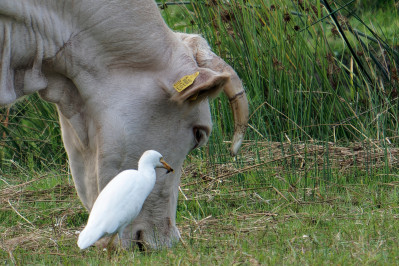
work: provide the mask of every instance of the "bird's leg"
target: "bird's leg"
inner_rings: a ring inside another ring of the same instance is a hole
[[[111,247],[114,240],[116,236],[116,234],[113,234],[110,240],[107,245],[107,249]]]
[[[107,251],[109,260],[111,257],[111,250],[112,244],[115,238],[116,234],[113,234],[110,240],[107,245]]]
[[[122,246],[122,239],[120,234],[118,234],[119,243],[119,247],[121,250]]]

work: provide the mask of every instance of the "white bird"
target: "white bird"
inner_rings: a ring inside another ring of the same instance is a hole
[[[141,157],[138,164],[138,170],[125,170],[114,177],[100,193],[95,202],[92,209],[86,226],[79,236],[77,243],[80,249],[85,249],[92,245],[103,236],[112,235],[107,247],[111,245],[117,233],[120,241],[125,227],[135,219],[141,210],[144,202],[154,187],[156,180],[156,175],[155,168],[166,168],[168,173],[173,170],[163,159],[159,152],[152,150],[147,150]]]

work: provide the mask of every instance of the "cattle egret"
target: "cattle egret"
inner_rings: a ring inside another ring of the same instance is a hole
[[[95,202],[92,209],[86,226],[79,236],[77,244],[81,250],[85,249],[92,245],[103,236],[112,235],[111,239],[106,247],[110,247],[117,233],[120,241],[125,227],[135,219],[141,210],[144,202],[154,187],[156,180],[156,175],[155,168],[166,168],[168,173],[174,170],[163,160],[162,156],[158,151],[150,150],[143,153],[138,164],[138,170],[125,170],[113,178],[101,192]]]

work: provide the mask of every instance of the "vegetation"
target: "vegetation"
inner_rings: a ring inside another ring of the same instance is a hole
[[[67,172],[23,171],[2,175],[2,182],[7,182],[0,190],[0,220],[1,243],[0,256],[5,262],[20,264],[73,264],[77,263],[98,264],[102,263],[185,264],[283,264],[370,264],[395,262],[398,258],[398,182],[383,182],[384,178],[389,179],[383,171],[366,167],[368,162],[380,162],[384,153],[363,149],[360,145],[349,148],[329,148],[330,175],[327,179],[323,173],[327,158],[324,146],[308,145],[270,144],[270,142],[261,143],[251,152],[251,144],[243,146],[247,158],[241,162],[247,166],[243,174],[237,174],[236,163],[215,164],[201,159],[202,153],[188,158],[182,180],[177,219],[185,245],[180,244],[171,249],[151,252],[123,251],[114,254],[109,262],[106,252],[94,248],[81,252],[76,245],[77,231],[81,230],[87,219],[88,215],[80,202]],[[296,171],[292,171],[291,158],[299,165],[302,156],[304,166]],[[254,158],[259,158],[260,163],[254,164]],[[396,157],[399,153],[399,149],[394,149]],[[352,163],[341,163],[353,159]]]
[[[243,81],[250,101],[251,116],[247,137],[240,154],[235,158],[230,158],[227,148],[233,126],[229,105],[224,96],[214,99],[211,107],[215,124],[209,146],[191,154],[186,160],[179,198],[177,221],[185,243],[172,249],[153,252],[118,252],[109,262],[105,253],[94,248],[84,252],[78,252],[75,232],[82,229],[88,215],[77,198],[69,172],[61,141],[55,108],[35,95],[21,101],[10,109],[3,108],[0,113],[0,196],[0,258],[7,263],[25,264],[76,263],[84,261],[89,264],[108,263],[243,264],[378,264],[395,263],[399,257],[397,220],[399,205],[398,182],[398,70],[398,16],[397,1],[334,1],[306,0],[232,1],[193,1],[192,5],[162,5],[162,13],[170,26],[178,31],[201,32],[216,52],[234,67]]]

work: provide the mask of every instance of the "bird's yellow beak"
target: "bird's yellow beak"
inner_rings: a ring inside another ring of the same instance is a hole
[[[163,165],[166,170],[167,168],[167,173],[171,172],[175,172],[174,171],[169,164],[166,163],[162,157],[160,160],[160,161]]]

